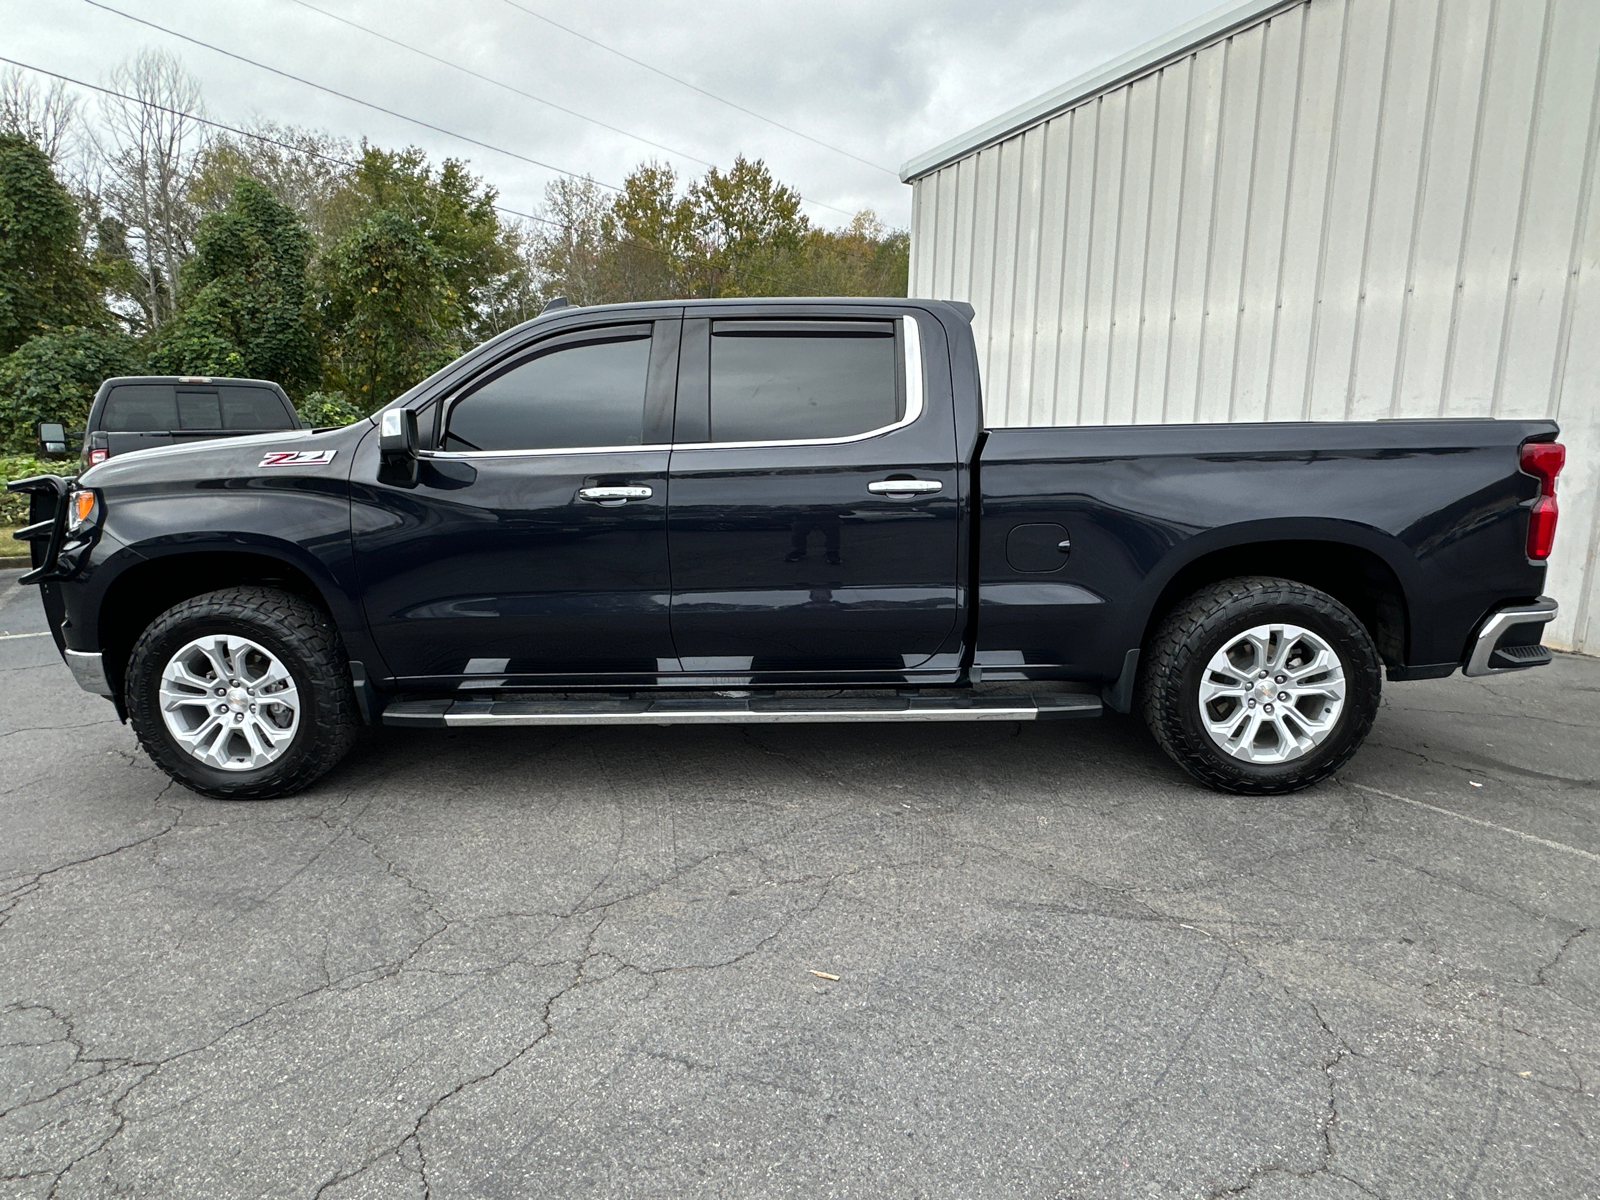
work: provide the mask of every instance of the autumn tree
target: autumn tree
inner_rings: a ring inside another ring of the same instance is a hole
[[[800,210],[801,198],[798,191],[776,182],[762,160],[750,161],[739,155],[725,175],[714,167],[690,187],[684,200],[693,247],[687,282],[690,295],[708,298],[724,296],[754,296],[775,294],[773,286],[783,275],[785,263],[795,255],[810,224]]]

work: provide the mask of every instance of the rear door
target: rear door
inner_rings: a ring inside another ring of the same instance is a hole
[[[681,672],[722,676],[891,674],[926,666],[952,633],[957,616],[958,500],[955,431],[949,413],[929,410],[916,318],[894,314],[776,318],[753,311],[751,316],[689,317],[684,324],[668,518],[673,580],[672,630]]]
[[[415,479],[383,468],[374,435],[364,440],[352,475],[354,539],[371,630],[392,673],[417,687],[455,686],[490,689],[569,676],[576,682],[652,683],[662,661],[672,658],[666,528],[668,445],[678,345],[677,318],[564,329],[509,351],[423,414],[436,448],[421,453]]]

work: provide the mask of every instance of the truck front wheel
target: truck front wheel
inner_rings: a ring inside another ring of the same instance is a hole
[[[1344,765],[1365,740],[1377,711],[1381,686],[1381,659],[1367,630],[1351,611],[1332,596],[1301,583],[1269,577],[1241,577],[1211,585],[1190,596],[1167,616],[1146,651],[1141,670],[1141,702],[1145,720],[1165,753],[1197,780],[1223,792],[1278,795],[1311,786]]]
[[[290,795],[310,785],[342,759],[354,742],[358,720],[353,690],[338,635],[327,615],[299,596],[267,587],[239,586],[187,599],[158,616],[135,643],[126,674],[126,703],[132,725],[144,750],[165,773],[190,790],[219,799],[267,799]]]

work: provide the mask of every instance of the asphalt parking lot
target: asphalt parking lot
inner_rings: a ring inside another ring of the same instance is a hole
[[[314,791],[289,801],[234,805],[195,798],[156,773],[105,702],[79,692],[45,636],[36,596],[4,572],[0,595],[0,1195],[23,1197],[524,1197],[529,1196],[1582,1197],[1600,1192],[1600,663],[1575,657],[1511,679],[1390,685],[1373,740],[1338,781],[1285,800],[1228,799],[1195,788],[1129,719],[1052,726],[796,727],[373,734]]]

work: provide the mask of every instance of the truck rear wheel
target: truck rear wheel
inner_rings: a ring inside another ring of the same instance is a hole
[[[1366,739],[1377,710],[1381,687],[1381,660],[1367,629],[1345,605],[1325,593],[1301,583],[1269,577],[1242,577],[1221,582],[1197,591],[1168,615],[1146,651],[1140,678],[1143,715],[1158,743],[1177,764],[1202,783],[1223,792],[1278,795],[1311,786],[1343,766]]]
[[[312,784],[341,760],[354,742],[357,723],[355,699],[339,637],[327,615],[301,597],[271,588],[242,585],[188,599],[161,614],[136,641],[126,674],[126,703],[132,725],[145,751],[162,770],[188,789],[218,799],[268,799],[290,795]]]

